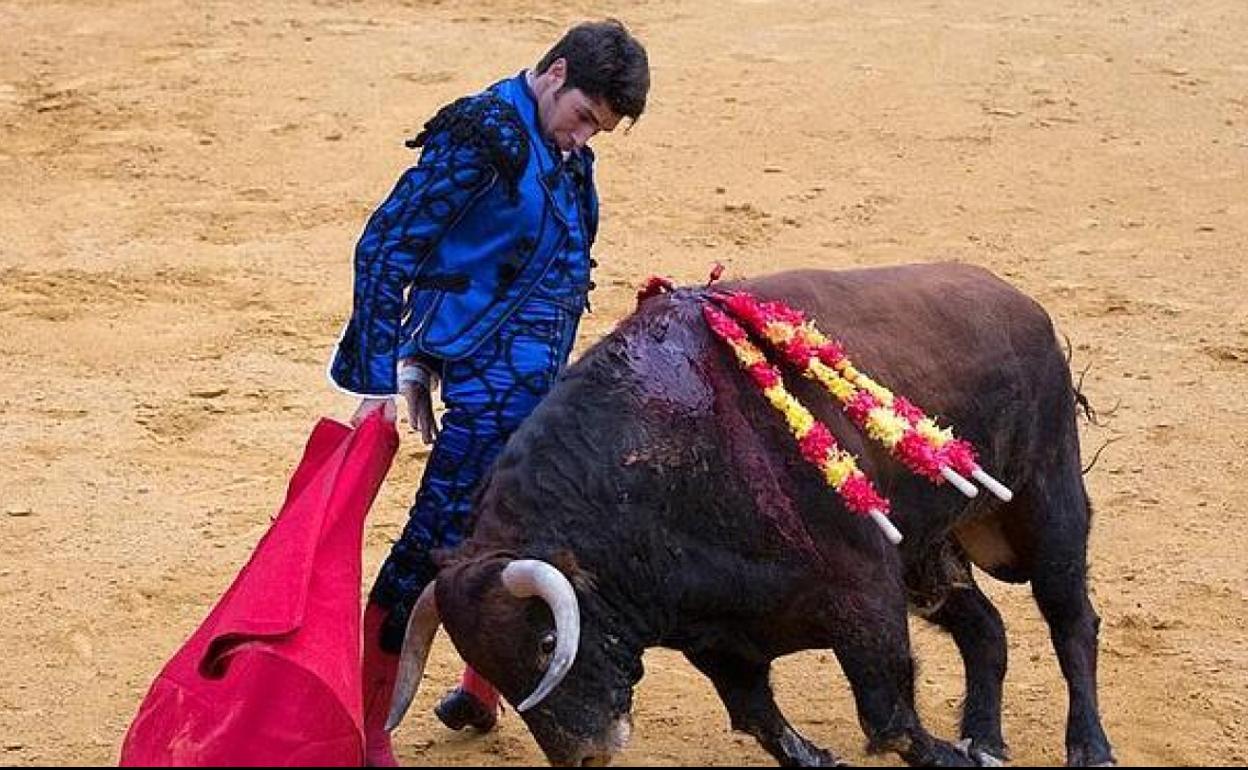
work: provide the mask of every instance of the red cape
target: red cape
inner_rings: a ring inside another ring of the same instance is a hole
[[[363,764],[363,746],[360,665],[360,595],[363,522],[394,457],[399,442],[396,427],[378,412],[354,430],[326,418],[317,424],[290,482],[284,506],[246,565],[200,627],[166,665],[153,684],[125,738],[120,760],[122,766],[322,766]]]

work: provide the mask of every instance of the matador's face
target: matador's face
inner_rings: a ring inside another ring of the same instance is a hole
[[[611,132],[619,124],[620,119],[603,100],[590,98],[578,88],[566,88],[567,70],[566,60],[559,58],[534,80],[534,90],[538,100],[538,113],[542,131],[564,152],[572,152],[585,146],[592,137],[601,131]]]

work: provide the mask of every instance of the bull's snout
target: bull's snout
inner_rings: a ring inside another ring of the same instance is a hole
[[[582,754],[578,752],[574,752],[566,757],[556,759],[548,757],[552,765],[558,767],[605,767],[611,764],[613,756],[605,753],[594,753]]]
[[[566,744],[562,746],[558,756],[548,751],[548,759],[553,766],[584,767],[601,767],[608,766],[614,758],[626,745],[631,735],[632,724],[630,715],[625,715],[618,718],[610,727],[604,735],[599,738],[570,745]]]

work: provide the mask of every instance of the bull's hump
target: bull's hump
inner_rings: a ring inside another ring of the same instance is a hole
[[[650,413],[660,416],[693,416],[711,411],[714,401],[714,394],[704,375],[707,355],[711,353],[700,310],[700,298],[691,293],[680,293],[650,301],[623,332],[628,361],[636,391],[644,408]]]

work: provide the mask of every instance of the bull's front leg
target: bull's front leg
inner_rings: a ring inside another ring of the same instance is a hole
[[[832,753],[815,745],[799,733],[788,723],[775,702],[769,679],[771,662],[754,662],[729,653],[704,651],[696,653],[686,653],[689,660],[712,681],[728,712],[733,729],[750,735],[783,766],[840,766],[844,764]]]

